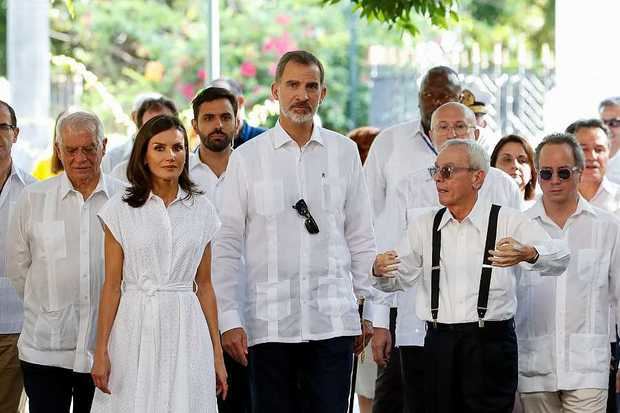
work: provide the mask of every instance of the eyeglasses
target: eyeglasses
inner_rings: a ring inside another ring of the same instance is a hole
[[[576,166],[572,167],[561,167],[556,170],[556,173],[559,179],[563,181],[570,178],[574,172],[580,171],[579,167]],[[552,179],[554,171],[552,168],[545,168],[540,170],[538,174],[541,180],[547,181]]]
[[[609,127],[612,128],[620,127],[620,118],[611,118],[613,119],[609,119],[603,120],[603,123]]]
[[[449,179],[453,176],[460,171],[474,171],[478,169],[467,167],[462,167],[452,166],[448,166],[438,167],[436,166],[428,168],[429,173],[431,178],[434,178],[438,174],[444,179]]]
[[[15,129],[16,127],[15,125],[4,123],[0,123],[0,131],[5,132],[11,131]]]
[[[432,128],[437,132],[443,135],[447,135],[451,130],[453,131],[455,136],[464,137],[469,131],[469,129],[474,129],[477,127],[469,125],[465,123],[458,123],[454,125],[450,125],[446,123],[441,123]]]
[[[319,229],[316,222],[310,213],[308,207],[306,203],[302,198],[296,204],[292,206],[297,212],[301,216],[306,218],[304,223],[307,230],[310,234],[315,234],[319,233]]]

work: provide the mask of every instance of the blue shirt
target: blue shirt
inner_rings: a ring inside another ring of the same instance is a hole
[[[255,127],[250,125],[244,120],[243,125],[238,135],[234,141],[233,147],[236,148],[242,144],[266,131],[266,128],[259,127]]]

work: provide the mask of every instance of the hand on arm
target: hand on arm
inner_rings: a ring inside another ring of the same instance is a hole
[[[372,340],[372,345],[373,357],[378,366],[382,367],[386,366],[389,360],[392,344],[391,335],[389,329],[376,327],[374,329],[374,334]]]
[[[223,399],[226,399],[228,389],[227,378],[227,374],[224,363],[222,347],[219,334],[217,308],[216,300],[211,279],[211,245],[208,244],[203,253],[203,255],[196,274],[196,282],[198,286],[197,296],[208,325],[210,335],[214,354],[214,363],[216,378],[216,390],[217,394],[222,396]]]
[[[108,343],[110,334],[117,312],[121,294],[122,271],[124,258],[122,247],[114,237],[109,229],[105,225],[104,232],[105,278],[101,294],[97,327],[97,335],[94,362],[91,373],[95,386],[105,393],[109,394],[111,393],[108,385],[111,367],[108,351]]]
[[[510,267],[522,262],[535,263],[538,257],[538,252],[533,246],[520,243],[520,242],[510,237],[500,239],[497,243],[494,250],[489,251],[490,255],[490,260],[493,266],[500,267]]]

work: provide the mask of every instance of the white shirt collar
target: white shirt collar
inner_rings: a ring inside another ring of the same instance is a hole
[[[60,175],[60,193],[62,200],[71,192],[78,192],[73,186],[65,172]],[[98,192],[104,192],[107,198],[110,198],[111,194],[108,182],[108,177],[102,172],[99,179],[98,183],[94,191],[92,192],[91,197]]]
[[[193,202],[193,198],[189,197],[187,192],[179,186],[177,192],[177,194],[175,198],[169,205],[170,206],[179,201],[185,206],[189,208],[190,207],[192,206]],[[151,201],[154,198],[161,199],[151,191],[150,191],[149,195],[147,199],[147,202]]]
[[[464,222],[468,220],[476,229],[482,233],[486,231],[486,227],[485,212],[488,216],[488,208],[485,206],[490,203],[479,196],[471,211],[463,221]],[[449,221],[453,220],[458,222],[453,216],[448,208],[442,219],[439,226],[440,231]]]
[[[273,132],[271,136],[274,149],[277,149],[281,147],[290,142],[294,142],[290,136],[282,127],[278,119],[278,121],[273,129]],[[320,127],[315,124],[313,127],[312,133],[309,142],[314,141],[323,146],[325,146],[322,138],[320,132]]]

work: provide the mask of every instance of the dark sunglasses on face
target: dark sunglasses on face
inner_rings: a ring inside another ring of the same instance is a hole
[[[556,170],[557,177],[561,180],[566,180],[570,178],[574,172],[581,170],[576,166],[572,167],[561,167]],[[553,176],[554,170],[550,168],[542,168],[538,173],[541,180],[551,180]]]
[[[603,120],[603,123],[609,127],[612,128],[620,127],[620,118],[613,118],[611,119]]]
[[[302,217],[306,218],[304,222],[305,226],[307,230],[310,234],[315,234],[319,233],[319,229],[316,222],[310,213],[307,205],[304,199],[300,199],[296,204],[292,206],[297,212]]]
[[[449,179],[453,176],[460,171],[475,171],[476,169],[469,167],[460,167],[448,165],[448,166],[439,167],[435,166],[428,168],[429,173],[431,178],[434,178],[438,174],[444,179]]]

